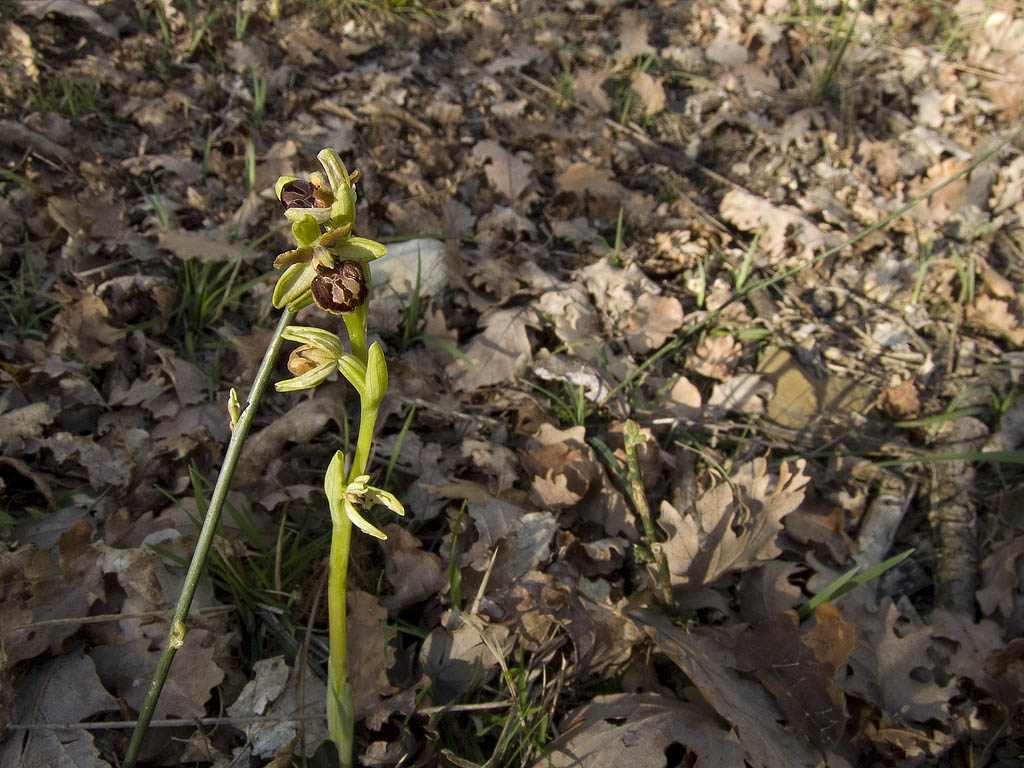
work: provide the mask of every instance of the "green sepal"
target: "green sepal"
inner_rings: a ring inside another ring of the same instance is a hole
[[[315,268],[309,263],[300,263],[289,266],[278,280],[273,293],[273,306],[279,309],[291,303],[309,289],[316,272]]]
[[[376,408],[383,398],[388,386],[388,370],[383,352],[378,342],[373,342],[369,348],[367,354],[366,373],[365,382],[366,406]]]
[[[342,374],[352,385],[355,388],[361,399],[365,397],[366,381],[366,369],[364,364],[352,354],[345,353],[338,357],[337,364],[338,369]]]
[[[314,217],[308,212],[322,209],[293,208],[287,210],[299,212],[300,216],[296,219],[289,217],[292,222],[292,232],[297,244],[301,246],[311,246],[317,242],[322,233],[320,225]]]
[[[280,176],[275,184],[275,195],[279,201],[281,198],[283,187],[287,184],[293,181],[299,181],[300,179],[294,176]]]
[[[318,153],[317,158],[325,171],[332,190],[335,195],[351,187],[350,175],[344,163],[336,151],[331,148],[325,148]]]
[[[336,370],[337,365],[333,360],[322,364],[299,376],[275,383],[275,389],[279,392],[297,391],[312,388],[319,385],[332,373]]]
[[[336,334],[317,327],[297,326],[291,325],[282,334],[283,338],[303,344],[307,344],[325,352],[336,360],[344,355],[345,351],[340,338]]]

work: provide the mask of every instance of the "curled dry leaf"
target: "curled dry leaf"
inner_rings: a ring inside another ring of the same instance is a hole
[[[730,190],[724,197],[720,206],[720,211],[724,219],[745,231],[761,231],[760,247],[769,256],[769,263],[785,262],[804,263],[809,262],[819,253],[832,245],[836,238],[830,233],[826,233],[797,210],[787,206],[777,207],[764,199],[739,190]],[[794,245],[789,245],[791,237]]]
[[[531,346],[526,331],[527,325],[537,325],[536,310],[526,307],[493,310],[481,317],[479,323],[484,329],[482,333],[476,335],[462,350],[464,357],[453,361],[446,369],[446,374],[452,379],[455,390],[464,392],[509,381],[522,374],[531,359]]]
[[[585,442],[585,428],[581,426],[561,431],[546,423],[534,437],[540,446],[522,455],[523,466],[532,476],[532,488],[535,499],[544,507],[555,509],[572,506],[581,501],[588,491],[593,480],[601,475],[602,470],[593,451]]]
[[[511,649],[508,647],[509,629],[502,624],[488,624],[478,616],[449,612],[442,621],[442,625],[434,629],[424,641],[419,657],[425,672],[431,680],[431,693],[434,700],[444,705],[460,697],[474,687],[487,683],[498,670],[500,663]]]
[[[915,385],[914,380],[907,380],[883,392],[880,404],[885,413],[892,418],[899,420],[916,418],[920,412],[920,404]]]

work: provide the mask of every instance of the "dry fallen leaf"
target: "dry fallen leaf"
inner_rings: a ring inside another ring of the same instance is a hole
[[[489,139],[478,142],[474,147],[472,153],[474,159],[478,164],[483,165],[489,183],[499,192],[513,202],[519,199],[523,192],[531,186],[531,166],[520,158],[511,154],[495,141]]]
[[[632,768],[663,768],[666,764],[666,754],[674,748],[680,751],[679,757],[695,768],[732,768],[743,764],[743,753],[734,732],[726,729],[703,708],[656,693],[600,695],[567,715],[562,734],[545,749],[544,756],[533,764],[534,768],[611,768],[628,765]]]
[[[120,711],[117,700],[106,691],[98,678],[92,660],[79,649],[41,663],[18,687],[15,701],[19,702],[12,721],[25,725],[41,725],[53,723],[80,723],[100,713]],[[56,729],[43,727],[32,730],[9,731],[4,745],[0,745],[0,764],[7,766],[110,766],[99,757],[91,732],[80,728]]]
[[[381,545],[385,558],[385,571],[395,593],[381,599],[381,603],[393,614],[397,614],[411,605],[442,593],[448,584],[448,577],[437,554],[421,550],[422,543],[402,526],[391,522],[382,529],[388,537]]]
[[[761,231],[760,248],[769,257],[768,263],[773,264],[784,260],[788,263],[808,263],[819,253],[837,242],[833,233],[827,233],[791,206],[774,206],[769,201],[740,190],[730,190],[723,198],[719,211],[725,220],[748,232]]]
[[[740,676],[735,668],[736,660],[732,642],[725,633],[710,627],[687,631],[674,626],[666,618],[648,613],[629,616],[652,640],[655,646],[684,672],[709,705],[730,725],[737,736],[747,762],[764,768],[798,768],[818,765],[819,759],[814,752],[778,724],[781,714],[769,694],[757,683]]]
[[[816,613],[817,622],[809,632],[801,634],[795,610],[773,616],[751,628],[737,640],[736,653],[740,671],[751,671],[772,694],[791,724],[800,730],[807,739],[819,749],[828,750],[837,744],[845,729],[847,714],[844,695],[833,678],[852,650],[856,639],[853,625],[843,620],[833,605],[826,603]]]
[[[710,584],[727,572],[744,569],[774,558],[781,552],[774,541],[783,527],[781,519],[799,507],[803,501],[809,479],[804,473],[805,460],[798,460],[795,475],[786,463],[780,464],[778,480],[773,481],[767,474],[767,461],[758,459],[738,467],[732,479],[732,486],[736,487],[742,507],[736,504],[730,484],[720,482],[697,499],[693,512],[684,516],[665,500],[661,505],[660,523],[669,536],[664,546],[674,584],[685,585]],[[769,484],[775,488],[769,493]]]
[[[527,325],[536,325],[538,320],[535,311],[527,307],[498,309],[481,316],[479,324],[484,330],[472,338],[462,351],[466,359],[460,358],[450,363],[445,372],[452,380],[453,386],[457,391],[464,392],[509,381],[520,375],[526,368],[531,358],[531,347],[526,331]]]
[[[663,110],[666,104],[666,96],[662,78],[655,78],[648,73],[637,70],[631,75],[631,87],[639,97],[645,114],[649,116],[654,115]]]
[[[920,412],[920,404],[915,385],[914,380],[907,380],[883,392],[880,404],[887,415],[896,420],[911,419],[916,418]]]
[[[708,336],[688,358],[688,366],[697,373],[712,378],[723,380],[727,379],[738,364],[742,351],[741,345],[730,335],[724,336]]]

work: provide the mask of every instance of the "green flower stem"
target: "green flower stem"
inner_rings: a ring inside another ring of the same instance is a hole
[[[246,406],[234,427],[187,574],[172,619],[167,641],[155,671],[127,750],[123,768],[134,768],[147,730],[154,712],[176,651],[182,646],[187,629],[185,623],[207,555],[217,529],[222,508],[248,433],[260,401],[269,382],[270,376],[284,341],[283,334],[295,317],[295,312],[284,310],[255,378]]]
[[[347,645],[346,612],[347,576],[352,525],[347,516],[340,514],[333,518],[328,580],[329,631],[328,692],[328,730],[338,752],[340,767],[347,768],[351,767],[354,739],[354,693],[347,671]],[[369,403],[362,397],[359,432],[356,449],[348,477],[349,481],[365,473],[368,465],[375,425],[378,415],[379,402]],[[345,316],[354,356],[356,352],[357,339],[353,338],[353,326],[361,325],[362,359],[366,360],[365,345],[365,312],[361,323],[349,323],[347,319],[356,313]]]
[[[341,768],[351,768],[354,738],[354,693],[347,671],[346,586],[352,524],[344,514],[333,520],[332,534],[328,574],[329,639],[327,718],[331,738],[337,747]]]

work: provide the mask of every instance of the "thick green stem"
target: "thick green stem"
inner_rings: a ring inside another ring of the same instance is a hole
[[[334,519],[328,573],[329,642],[330,646],[328,666],[328,694],[327,701],[329,733],[336,746],[342,768],[349,768],[352,764],[354,729],[354,693],[347,672],[346,591],[347,573],[352,525],[343,514]]]
[[[372,441],[378,413],[379,403],[372,404],[370,408],[364,403],[361,409],[360,423],[356,449],[348,479],[350,481],[366,473],[372,446]]]
[[[187,629],[185,623],[207,555],[217,529],[222,508],[245,441],[260,401],[267,386],[284,339],[282,335],[295,317],[295,312],[284,310],[255,378],[246,406],[234,427],[187,574],[171,622],[166,644],[158,663],[127,750],[123,768],[134,768],[143,741],[176,651],[182,647]]]

